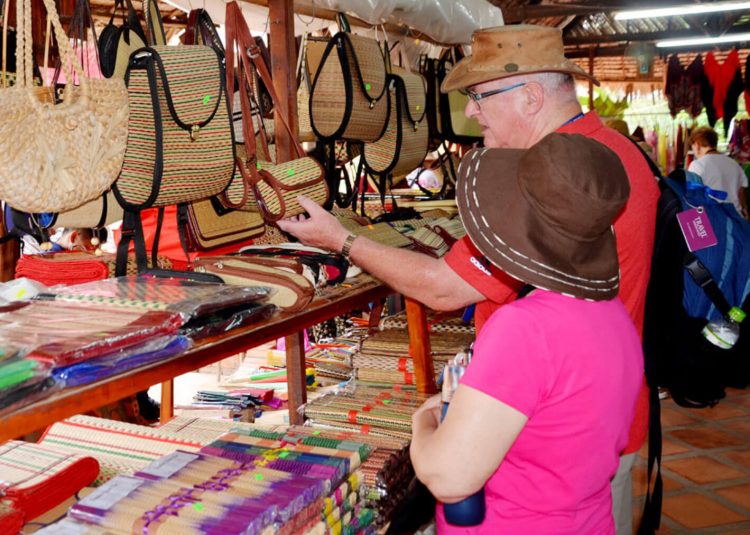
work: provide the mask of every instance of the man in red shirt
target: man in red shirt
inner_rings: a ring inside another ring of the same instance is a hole
[[[578,133],[602,142],[620,157],[627,173],[631,189],[630,199],[614,225],[621,273],[619,294],[638,330],[642,334],[646,288],[648,283],[654,234],[658,186],[645,158],[631,141],[603,124],[595,112],[583,114],[577,98],[573,76],[592,77],[564,57],[561,32],[555,28],[527,25],[515,25],[476,31],[472,39],[472,55],[459,62],[444,80],[441,90],[445,92],[466,88],[470,98],[464,113],[477,119],[482,128],[485,147],[529,148],[551,132]],[[437,310],[454,310],[477,302],[476,321],[478,330],[497,307],[514,299],[521,284],[489,264],[466,237],[457,243],[445,257],[437,260],[415,252],[388,247],[362,237],[353,237],[337,220],[314,203],[302,199],[309,216],[279,222],[279,226],[305,243],[347,253],[355,263],[399,292],[418,300]],[[630,534],[632,530],[632,489],[631,470],[636,452],[644,442],[647,424],[648,394],[644,379],[628,444],[621,457],[620,468],[612,483],[614,516],[618,534]],[[571,206],[570,210],[586,210],[586,206]]]

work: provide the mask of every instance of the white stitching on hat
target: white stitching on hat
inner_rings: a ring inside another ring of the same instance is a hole
[[[475,214],[471,210],[466,216],[471,218],[478,231],[488,243],[493,243],[493,238],[518,256],[545,269],[571,279],[596,284],[611,284],[606,287],[594,287],[572,282],[540,272],[517,261],[495,247],[492,248],[510,262],[529,272],[534,273],[544,278],[570,286],[598,292],[608,292],[619,288],[619,269],[617,276],[605,280],[584,278],[571,275],[528,257],[513,248],[494,232],[490,231],[491,236],[488,236],[479,223]],[[468,156],[473,160],[477,160],[475,167],[475,172],[470,179],[473,187],[472,195],[483,224],[486,228],[491,229],[489,223],[481,212],[477,195],[476,180],[481,162],[481,156],[488,150],[486,148],[479,150],[475,150]],[[465,191],[465,197],[469,200],[467,181],[463,181],[462,187]],[[465,218],[464,214],[460,213],[461,219]],[[459,213],[461,204],[458,202]],[[614,231],[611,225],[609,230]],[[475,244],[480,249],[480,244]]]

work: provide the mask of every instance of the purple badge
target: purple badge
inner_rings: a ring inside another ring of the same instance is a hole
[[[693,252],[699,250],[716,245],[718,241],[712,227],[709,218],[702,206],[686,210],[677,214],[678,221],[688,247],[689,251]]]

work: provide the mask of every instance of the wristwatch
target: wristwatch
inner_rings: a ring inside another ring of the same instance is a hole
[[[349,234],[345,240],[341,252],[341,253],[348,261],[350,258],[350,253],[353,243],[358,236],[354,234]]]

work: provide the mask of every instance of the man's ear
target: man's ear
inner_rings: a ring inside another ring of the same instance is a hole
[[[545,97],[544,87],[540,83],[532,82],[527,82],[522,89],[524,96],[524,110],[527,115],[535,115],[543,108]]]

